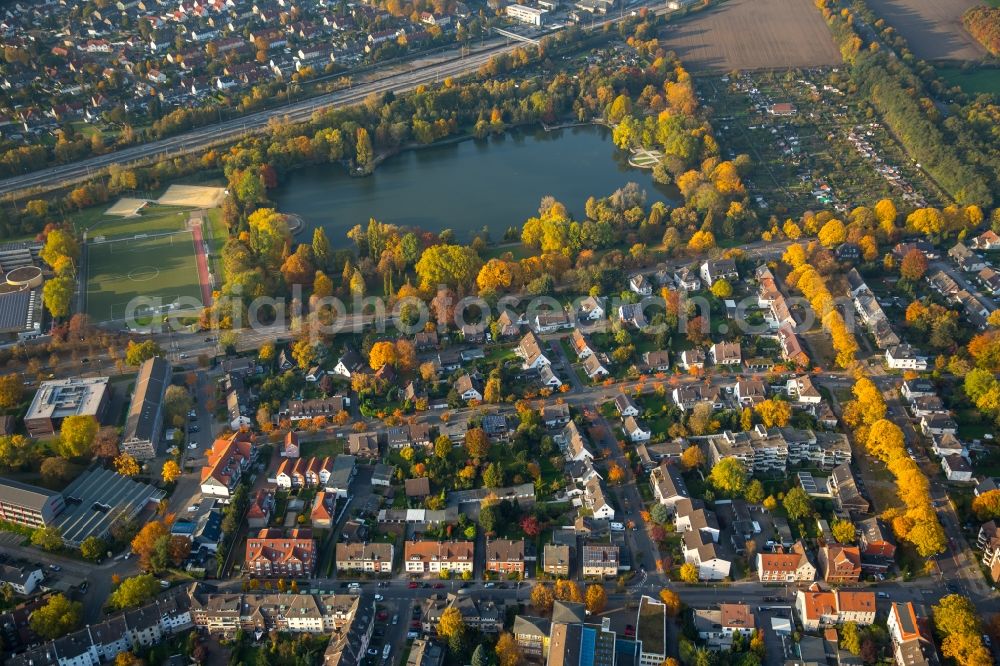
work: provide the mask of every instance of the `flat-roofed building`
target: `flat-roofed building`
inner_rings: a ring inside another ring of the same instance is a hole
[[[147,460],[155,458],[162,434],[163,418],[163,403],[166,389],[171,382],[172,368],[169,362],[158,356],[145,361],[140,367],[136,381],[135,388],[129,408],[120,449],[138,460]]]
[[[107,414],[111,391],[108,377],[97,377],[93,378],[75,378],[42,382],[32,401],[24,418],[25,427],[29,435],[33,437],[49,436],[58,432],[63,420],[69,416],[92,416],[99,422],[103,422]]]
[[[666,622],[666,605],[660,601],[648,596],[643,596],[640,601],[636,623],[636,640],[639,644],[638,666],[661,666],[667,657]]]
[[[57,492],[5,478],[0,478],[0,519],[10,522],[31,527],[42,527],[51,525],[65,507],[62,495]]]

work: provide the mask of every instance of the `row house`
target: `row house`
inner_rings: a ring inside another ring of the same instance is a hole
[[[55,640],[31,647],[27,651],[9,656],[5,663],[11,666],[97,666],[102,663],[113,662],[118,654],[159,644],[165,639],[194,627],[191,605],[186,593],[174,593],[159,598],[141,607],[108,618],[97,624],[91,625]]]
[[[332,459],[328,456],[323,458],[287,458],[281,462],[275,477],[275,481],[278,487],[285,490],[296,488],[302,488],[326,486],[331,476],[333,464]]]
[[[446,596],[434,595],[424,601],[422,606],[421,623],[424,632],[432,635],[436,634],[437,628],[441,617],[447,608],[455,608],[459,612],[466,627],[488,634],[496,634],[503,630],[506,614],[505,607],[488,598],[484,598],[477,595],[460,595],[451,593]]]
[[[283,577],[297,578],[301,577],[305,578],[313,576],[316,563],[316,542],[312,537],[311,529],[293,529],[286,536],[279,529],[262,529],[255,538],[247,538],[244,570],[247,574],[261,578]]]
[[[337,543],[336,548],[336,569],[340,572],[391,573],[393,562],[393,545],[388,543]]]
[[[581,570],[585,578],[612,578],[618,575],[620,561],[620,553],[619,546],[610,544],[588,543],[582,547]]]
[[[761,582],[780,582],[784,583],[797,582],[814,582],[817,572],[803,543],[800,539],[787,551],[779,546],[772,553],[758,553],[756,560],[757,575]]]
[[[189,603],[192,622],[196,627],[214,635],[231,637],[239,630],[266,633],[272,630],[291,633],[334,634],[341,633],[360,615],[374,615],[373,607],[360,604],[360,596],[340,594],[313,595],[309,594],[255,593],[212,593],[204,591],[197,583],[189,592]]]
[[[523,578],[525,571],[525,549],[523,540],[492,539],[487,541],[486,548],[486,571],[501,574],[514,574]]]
[[[826,544],[819,549],[819,558],[820,570],[825,581],[832,584],[856,583],[860,581],[862,570],[861,554],[859,547],[837,544]]]
[[[301,400],[293,400],[289,402],[287,407],[279,414],[279,420],[286,419],[294,423],[304,420],[313,419],[320,417],[332,419],[345,409],[349,404],[349,399],[342,396],[333,396],[326,398],[320,398]]]
[[[807,631],[815,631],[822,627],[840,625],[850,621],[862,626],[869,626],[874,623],[876,612],[876,599],[874,591],[848,591],[842,590],[822,591],[815,582],[808,590],[797,591],[794,607],[803,627]]]
[[[588,439],[580,430],[575,421],[569,421],[560,433],[554,437],[554,441],[562,447],[565,458],[569,461],[574,461],[593,460],[595,456]]]
[[[898,666],[937,666],[939,662],[929,620],[925,615],[918,616],[914,602],[892,602],[887,619],[887,626],[892,643],[894,657]]]
[[[446,571],[460,574],[473,571],[475,543],[471,541],[450,541],[442,542],[423,540],[425,541],[406,541],[404,545],[404,564],[406,573],[438,573]]]
[[[216,439],[207,454],[207,464],[202,468],[200,484],[202,493],[206,495],[228,498],[256,459],[257,451],[253,434],[247,430],[242,430],[226,438]]]

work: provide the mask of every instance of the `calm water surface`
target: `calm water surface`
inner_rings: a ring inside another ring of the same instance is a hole
[[[370,177],[350,178],[340,165],[327,165],[294,171],[274,196],[280,211],[302,215],[308,230],[299,237],[306,240],[315,226],[324,226],[332,242],[339,245],[348,230],[357,224],[366,225],[370,218],[402,226],[414,226],[433,231],[451,228],[460,241],[466,241],[485,225],[497,241],[510,225],[520,226],[528,217],[536,214],[541,197],[552,194],[580,219],[588,196],[606,196],[630,181],[638,183],[647,193],[648,202],[660,200],[670,203],[677,200],[677,191],[652,182],[651,171],[629,167],[625,154],[615,148],[607,128],[590,126],[547,132],[540,130],[517,131],[484,140],[470,140],[401,153],[383,162]]]

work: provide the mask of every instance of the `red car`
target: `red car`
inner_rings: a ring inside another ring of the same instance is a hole
[[[627,625],[625,629],[625,636],[628,637],[634,637],[635,635],[635,628],[631,625]]]
[[[419,584],[415,581],[411,581],[408,585],[409,590],[410,589],[415,589],[419,587]]]
[[[382,621],[386,620],[388,616],[386,612],[382,611],[384,612],[379,612],[377,615],[377,619],[381,621]]]
[[[436,589],[441,589],[445,587],[446,586],[442,583],[438,583],[434,585],[435,590]]]

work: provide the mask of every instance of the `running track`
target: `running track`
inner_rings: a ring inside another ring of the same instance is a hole
[[[204,249],[204,245],[202,231],[202,226],[205,222],[204,218],[201,224],[192,225],[191,230],[194,247],[194,252],[200,281],[203,302],[206,307],[210,306],[212,301],[211,285],[207,259]]]

